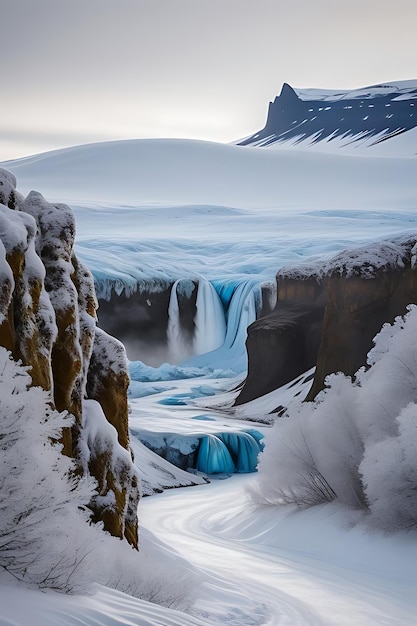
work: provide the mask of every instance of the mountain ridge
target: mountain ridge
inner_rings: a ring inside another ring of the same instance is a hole
[[[415,129],[417,125],[417,79],[374,85],[352,90],[297,89],[284,82],[280,94],[269,104],[266,124],[262,130],[236,143],[242,146],[280,146],[297,145],[303,147],[326,144],[328,148],[345,148],[352,144],[360,144],[369,147]],[[417,151],[417,142],[414,142],[415,152]]]

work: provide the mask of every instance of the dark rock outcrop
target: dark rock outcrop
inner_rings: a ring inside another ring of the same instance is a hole
[[[89,459],[88,469],[98,482],[99,497],[91,505],[94,519],[103,521],[105,529],[117,536],[125,538],[137,548],[137,523],[136,510],[138,499],[137,477],[130,452],[128,429],[127,389],[128,384],[127,361],[123,346],[96,326],[96,301],[92,276],[77,259],[73,251],[75,224],[71,209],[66,206],[49,204],[38,192],[31,192],[26,199],[15,190],[15,178],[8,172],[0,169],[0,316],[0,344],[10,350],[14,358],[29,366],[33,383],[51,393],[51,404],[60,411],[67,411],[76,417],[74,426],[62,433],[63,453],[75,458],[81,472],[87,469],[82,457]],[[89,451],[85,451],[85,442],[90,440],[84,436],[83,402],[87,398],[98,401],[105,415],[103,432],[113,428],[117,437],[102,437],[99,447],[91,439]]]
[[[395,317],[406,313],[407,305],[417,303],[417,275],[413,250],[417,239],[402,240],[393,241],[394,252],[397,244],[398,252],[396,258],[391,257],[392,248],[387,250],[385,244],[381,244],[379,248],[382,258],[387,251],[386,261],[376,267],[372,266],[372,254],[367,258],[366,249],[360,249],[354,265],[348,270],[342,257],[336,258],[328,269],[324,282],[325,294],[325,308],[322,337],[316,365],[316,371],[313,384],[305,400],[312,400],[324,388],[326,376],[335,372],[342,372],[352,377],[359,368],[366,365],[367,354],[373,345],[373,339],[384,323],[393,323]]]
[[[323,307],[314,307],[310,309],[300,306],[282,305],[268,316],[258,320],[248,328],[247,350],[249,356],[247,377],[243,387],[235,403],[241,404],[268,393],[292,380],[315,365],[320,343],[323,315]]]
[[[325,379],[330,373],[341,372],[352,377],[359,368],[366,365],[366,357],[373,344],[373,339],[384,323],[392,323],[396,316],[405,314],[408,304],[417,303],[417,274],[416,263],[417,239],[413,237],[397,237],[390,241],[383,241],[339,254],[329,261],[310,267],[283,269],[277,275],[277,304],[272,314],[259,319],[249,327],[247,345],[249,366],[247,379],[235,404],[241,404],[281,387],[316,364],[315,379],[305,400],[311,401],[325,386]]]
[[[285,384],[315,365],[320,345],[324,308],[323,286],[320,277],[295,278],[278,274],[277,279],[277,303],[273,312],[266,317],[262,317],[249,326],[247,342],[248,362],[248,374],[241,392],[235,401],[237,405],[247,402],[272,391]]]
[[[415,108],[415,100],[417,92],[417,81],[412,85],[410,80],[399,83],[375,85],[356,90],[344,91],[296,90],[284,82],[281,92],[269,105],[266,123],[263,129],[242,141],[239,145],[257,145],[266,146],[278,143],[307,141],[312,144],[322,141],[333,141],[338,137],[346,144],[369,139],[370,145],[389,139],[417,127],[417,118]]]

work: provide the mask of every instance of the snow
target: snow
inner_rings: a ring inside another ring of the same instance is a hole
[[[83,400],[82,428],[80,442],[80,459],[87,474],[88,466],[92,450],[96,454],[107,452],[111,452],[109,455],[114,465],[123,461],[128,468],[131,464],[131,458],[129,452],[118,443],[118,434],[114,426],[108,422],[99,403],[94,400]]]
[[[319,506],[306,511],[297,511],[292,508],[252,507],[246,488],[251,482],[249,476],[237,476],[226,481],[216,481],[208,485],[166,492],[141,502],[141,527],[155,532],[161,557],[174,549],[198,571],[202,580],[193,591],[195,603],[189,615],[127,596],[118,592],[98,585],[90,596],[68,596],[51,592],[41,593],[9,586],[0,587],[0,623],[5,626],[80,626],[94,626],[98,623],[114,626],[129,624],[133,626],[206,625],[260,626],[267,624],[286,624],[294,626],[409,626],[414,623],[417,602],[415,597],[417,544],[411,534],[403,534],[387,537],[368,531],[361,523],[361,515],[350,512],[340,506]],[[144,532],[147,542],[153,539]]]
[[[18,176],[20,190],[25,193],[36,187],[51,201],[67,202],[75,206],[78,232],[85,233],[81,212],[98,236],[106,227],[106,222],[97,223],[97,212],[104,214],[116,205],[124,213],[124,233],[140,233],[146,239],[146,222],[158,212],[161,230],[172,236],[192,232],[197,224],[204,223],[204,238],[215,232],[223,238],[223,229],[218,228],[218,217],[231,217],[245,209],[296,207],[301,204],[305,207],[334,208],[336,198],[338,208],[393,207],[393,198],[397,197],[397,208],[411,208],[409,194],[416,169],[415,159],[408,157],[393,161],[388,155],[383,161],[374,156],[359,161],[345,154],[332,155],[290,150],[267,150],[199,141],[154,139],[111,142],[69,148],[1,164]],[[128,219],[129,207],[142,207]],[[173,233],[171,212],[179,222]],[[189,207],[186,213],[176,211],[174,207]],[[85,203],[93,207],[86,214]],[[190,214],[196,219],[190,224]],[[145,221],[145,233],[141,227]]]
[[[29,232],[34,236],[36,229],[35,221],[29,215],[23,216],[19,213],[12,212],[10,209],[3,205],[0,205],[0,237],[7,254],[11,254],[14,250],[18,250],[21,252],[25,252],[28,246]]]
[[[72,596],[0,586],[0,626],[90,626],[101,624],[243,626],[286,624],[293,626],[409,626],[414,623],[417,606],[415,597],[417,544],[414,533],[383,534],[369,530],[361,513],[332,503],[301,512],[291,507],[270,507],[255,501],[256,485],[250,473],[205,484],[204,476],[180,470],[142,445],[138,438],[170,439],[170,446],[186,453],[195,437],[215,446],[219,469],[226,470],[218,443],[228,438],[231,448],[257,431],[268,440],[274,411],[308,389],[310,372],[275,392],[240,407],[231,408],[246,365],[243,349],[247,323],[255,319],[261,283],[274,283],[276,272],[285,266],[289,272],[308,259],[307,272],[326,267],[330,256],[363,245],[362,252],[340,255],[331,268],[355,271],[373,239],[390,237],[383,256],[376,255],[373,267],[401,262],[404,241],[415,240],[417,228],[417,160],[403,144],[417,135],[412,131],[376,145],[371,157],[356,143],[353,154],[321,154],[315,145],[310,152],[294,147],[272,150],[180,140],[137,140],[76,147],[2,164],[16,175],[21,192],[40,189],[50,202],[70,202],[77,218],[76,254],[92,271],[100,297],[109,298],[111,291],[132,293],[148,286],[159,290],[176,281],[200,281],[205,296],[198,308],[202,319],[221,318],[217,300],[210,301],[214,288],[228,322],[223,347],[217,348],[219,325],[206,326],[212,354],[193,355],[189,361],[153,368],[140,362],[130,363],[132,447],[144,495],[168,488],[166,493],[142,499],[139,511],[142,547],[138,563],[151,545],[153,563],[164,563],[174,548],[185,561],[195,583],[186,613],[147,602],[98,585],[90,596]],[[171,344],[179,354],[175,296],[172,291]],[[410,408],[401,414],[401,427],[409,428]],[[103,433],[108,444],[115,446],[114,433]],[[209,470],[213,457],[206,457],[203,475]],[[89,424],[91,437],[102,421]],[[172,559],[165,569],[173,580]],[[335,152],[337,139],[327,145]],[[169,488],[196,485],[188,489]],[[407,254],[415,255],[415,245]]]
[[[398,92],[400,94],[393,99],[397,100],[413,98],[416,97],[415,91],[417,90],[417,80],[406,80],[402,81],[396,81],[380,85],[374,85],[358,89],[348,90],[337,90],[310,88],[305,89],[299,88],[293,88],[300,99],[305,100],[320,100],[325,101],[327,100],[334,101],[346,99],[354,99],[373,98],[379,95],[385,95]]]
[[[4,287],[0,299],[0,325],[5,320],[14,287],[14,280],[12,271],[6,259],[6,250],[1,240],[0,242],[0,280]]]
[[[413,268],[416,242],[416,235],[404,235],[404,236],[391,237],[388,241],[381,240],[362,246],[349,249],[339,253],[329,259],[322,262],[300,264],[298,267],[281,268],[276,276],[284,278],[297,278],[306,279],[314,276],[321,279],[332,274],[340,274],[348,277],[357,276],[368,279],[374,277],[377,271],[387,271],[395,268],[399,269],[404,267],[406,259],[411,257],[411,263]]]
[[[197,614],[212,624],[232,624],[236,626],[269,624],[345,626],[409,625],[413,623],[417,606],[415,595],[417,545],[413,537],[406,534],[388,538],[367,532],[360,522],[360,514],[350,513],[340,506],[320,507],[301,512],[291,508],[280,509],[265,507],[253,508],[246,489],[250,482],[247,477],[238,477],[177,493],[170,492],[142,502],[142,522],[156,529],[156,534],[172,545],[184,556],[210,576],[210,581],[203,586],[197,604]]]

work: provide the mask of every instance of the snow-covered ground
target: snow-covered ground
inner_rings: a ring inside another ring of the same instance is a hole
[[[49,201],[68,202],[74,209],[77,222],[77,254],[93,271],[99,291],[112,279],[130,288],[147,281],[200,276],[215,283],[252,278],[257,282],[272,281],[281,266],[320,257],[388,235],[417,231],[417,158],[382,156],[359,151],[354,155],[312,153],[301,150],[250,148],[180,140],[140,140],[78,147],[0,164],[15,173],[21,193],[38,188]],[[187,616],[101,587],[92,596],[78,597],[1,587],[0,626],[146,625],[227,624],[234,626],[287,625],[314,626],[347,626],[410,625],[415,623],[417,539],[413,533],[385,536],[366,530],[359,515],[332,504],[301,512],[287,507],[254,508],[249,502],[245,488],[253,481],[250,473],[142,499],[139,512],[143,543],[151,542],[155,561],[174,548],[202,576],[197,578]],[[195,392],[195,387],[210,387],[219,393],[229,387],[227,379],[200,378],[202,370],[186,382],[162,376],[157,380],[137,383],[132,415],[132,429],[186,435],[246,427],[242,419],[257,418],[280,405],[277,394],[239,408],[234,416],[213,406],[221,402],[227,408],[228,393],[214,397]],[[147,459],[144,480],[158,486],[167,467],[148,471],[153,461]],[[186,393],[186,405],[160,404],[160,400]],[[269,426],[255,424],[268,438]],[[202,413],[212,420],[193,420]],[[135,455],[140,466],[139,444]]]
[[[158,539],[158,554],[174,549],[197,570],[196,582],[191,591],[194,602],[187,614],[152,604],[103,587],[90,596],[67,596],[50,592],[27,591],[14,587],[0,587],[0,626],[119,626],[123,625],[140,626],[230,625],[235,626],[413,626],[417,609],[416,588],[417,541],[414,535],[402,534],[386,538],[361,526],[361,516],[336,505],[322,505],[306,511],[274,507],[254,509],[245,490],[252,482],[249,474],[197,487],[169,491],[142,501],[140,511],[142,529],[151,529]]]
[[[157,536],[166,541],[210,578],[200,587],[196,613],[213,624],[229,624],[233,626],[252,626],[264,624],[357,626],[413,624],[417,607],[415,593],[417,578],[415,563],[417,548],[415,536],[400,535],[390,538],[373,535],[357,525],[358,516],[335,505],[324,505],[302,512],[289,508],[278,509],[273,507],[255,510],[247,496],[248,477],[235,477],[228,481],[213,483],[209,486],[167,493],[142,502],[141,523],[156,529]]]

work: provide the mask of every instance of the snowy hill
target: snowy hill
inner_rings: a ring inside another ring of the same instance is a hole
[[[306,208],[401,208],[410,207],[410,195],[416,179],[416,160],[408,154],[400,160],[395,153],[391,158],[381,159],[377,155],[365,153],[368,158],[355,159],[345,154],[318,154],[313,151],[246,149],[240,146],[189,140],[153,139],[109,142],[84,145],[45,153],[3,163],[1,166],[15,174],[23,194],[33,189],[42,189],[45,196],[54,201],[65,201],[75,205],[88,202],[106,206],[116,203],[118,207],[181,207],[181,216],[186,211],[191,220],[186,226],[188,230],[201,213],[213,212],[234,217],[233,209],[262,208],[292,208],[302,206]],[[160,213],[160,228],[166,216]]]
[[[417,79],[370,86],[359,89],[345,91],[310,89],[294,89],[284,82],[281,93],[270,103],[265,127],[257,133],[241,141],[239,145],[276,146],[280,145],[331,151],[340,150],[354,152],[361,148],[372,148],[376,154],[394,153],[399,154],[417,154]]]

